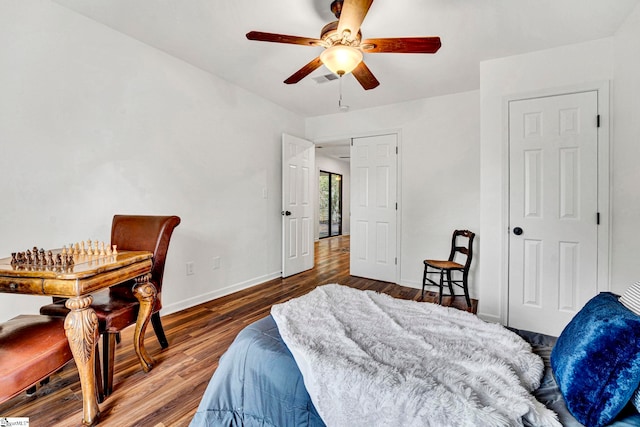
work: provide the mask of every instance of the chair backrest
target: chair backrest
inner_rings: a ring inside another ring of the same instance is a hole
[[[466,257],[466,261],[464,265],[464,269],[467,270],[469,269],[472,259],[473,253],[473,241],[476,234],[468,230],[454,230],[452,238],[451,251],[449,257],[449,261],[454,261],[456,254],[460,253]],[[466,240],[466,245],[463,246],[459,244],[458,239]]]
[[[151,280],[160,294],[161,290],[167,251],[173,231],[180,224],[181,220],[178,216],[121,215],[114,215],[111,232],[111,245],[117,245],[117,250],[137,250],[153,252],[153,264],[151,274]],[[155,309],[159,309],[160,297]]]

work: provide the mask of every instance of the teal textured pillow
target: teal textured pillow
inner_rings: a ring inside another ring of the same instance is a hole
[[[640,383],[640,317],[630,311],[620,303],[617,296],[611,293],[604,292],[591,299],[576,315],[563,331],[552,351],[551,358],[551,366],[555,377],[569,410],[577,420],[586,426],[597,427],[609,424],[627,404]]]

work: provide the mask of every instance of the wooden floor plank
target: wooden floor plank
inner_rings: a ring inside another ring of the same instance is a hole
[[[323,284],[338,283],[360,289],[369,289],[386,293],[397,298],[420,300],[420,290],[349,275],[349,236],[340,236],[322,240],[316,244],[315,269],[284,279],[279,278],[161,318],[170,346],[166,349],[161,349],[150,327],[145,337],[147,349],[156,362],[152,371],[145,374],[139,366],[132,344],[134,328],[127,328],[122,334],[122,343],[117,346],[113,394],[101,404],[100,426],[125,427],[129,426],[154,427],[187,426],[194,414],[211,376],[217,367],[219,359],[242,328],[268,314],[272,305],[303,295]],[[64,369],[52,376],[50,382],[42,387],[32,396],[21,395],[0,405],[0,417],[29,417],[31,427],[63,427],[80,425],[82,402],[78,373],[72,361]],[[464,298],[456,298],[452,305],[465,310]],[[435,301],[438,294],[426,293],[425,301]],[[443,304],[451,305],[450,298],[444,297]],[[477,310],[477,301],[473,300],[472,312]]]

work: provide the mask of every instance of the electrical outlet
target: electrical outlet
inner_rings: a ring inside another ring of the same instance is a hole
[[[193,275],[194,273],[194,262],[187,262],[186,265],[186,275]]]
[[[213,269],[219,269],[220,267],[220,257],[218,256],[216,257],[214,257],[212,261]]]

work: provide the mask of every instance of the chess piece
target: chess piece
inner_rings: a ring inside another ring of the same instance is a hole
[[[55,266],[61,266],[62,264],[62,256],[59,252],[56,256]]]
[[[56,263],[55,262],[53,258],[53,255],[51,250],[50,249],[47,253],[47,265],[52,266]]]
[[[18,262],[17,257],[17,253],[13,252],[12,254],[11,252],[11,265],[13,266],[17,264]]]
[[[45,251],[44,249],[40,249],[39,252],[39,262],[38,264],[46,265]]]
[[[83,241],[81,242],[80,255],[86,255],[87,253],[85,249],[85,242]]]
[[[113,250],[112,251],[113,255],[117,255],[117,245],[113,245],[112,248]]]
[[[105,256],[106,254],[105,249],[105,245],[104,241],[100,243],[100,256]]]

